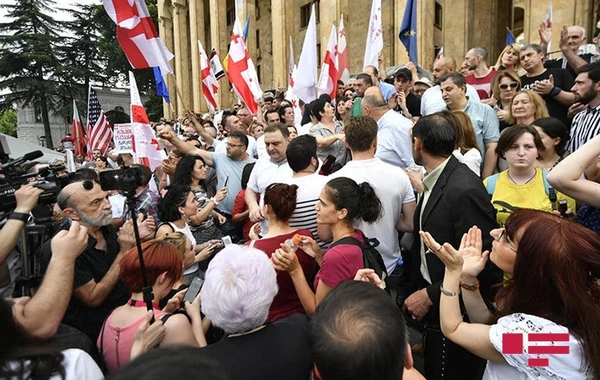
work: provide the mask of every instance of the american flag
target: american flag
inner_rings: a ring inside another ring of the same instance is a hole
[[[109,124],[98,100],[95,90],[90,86],[89,90],[88,105],[88,112],[87,133],[86,133],[89,138],[88,143],[88,155],[95,149],[100,149],[104,155],[107,151],[109,144],[112,139],[112,132],[110,124]]]

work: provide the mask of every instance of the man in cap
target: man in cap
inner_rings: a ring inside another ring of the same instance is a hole
[[[391,108],[395,111],[398,112],[415,123],[421,115],[420,111],[421,99],[409,91],[413,82],[413,75],[410,69],[403,66],[398,69],[394,74],[394,86],[396,91],[396,95],[393,100],[396,104]]]

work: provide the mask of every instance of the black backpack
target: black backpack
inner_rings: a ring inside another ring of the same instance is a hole
[[[380,243],[375,237],[370,239],[363,235],[365,243],[363,244],[358,240],[351,236],[342,238],[331,244],[329,248],[343,244],[347,244],[360,247],[363,253],[364,268],[372,268],[384,283],[387,276],[387,271],[381,255],[376,248]]]

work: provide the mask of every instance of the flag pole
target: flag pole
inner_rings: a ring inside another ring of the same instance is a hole
[[[177,83],[175,75],[172,71],[171,73],[169,73],[172,77],[176,91],[177,95],[178,95],[180,100],[182,103],[184,109],[183,111],[187,110],[188,108],[185,102],[181,92],[178,86],[177,87]],[[174,116],[177,117],[177,115]]]

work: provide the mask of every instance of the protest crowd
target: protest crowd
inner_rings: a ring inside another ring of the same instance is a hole
[[[6,215],[0,233],[0,263],[5,270],[0,306],[0,379],[160,379],[168,377],[180,379],[600,379],[600,90],[600,29],[592,35],[596,50],[591,54],[577,54],[587,37],[580,26],[563,27],[560,42],[562,58],[547,58],[548,30],[544,24],[540,28],[541,43],[508,44],[499,57],[490,57],[485,47],[474,46],[462,57],[439,56],[430,72],[410,62],[400,62],[394,73],[372,64],[308,103],[291,97],[290,88],[264,91],[255,108],[241,101],[230,108],[202,114],[188,109],[175,118],[149,122],[151,139],[162,156],[155,164],[115,148],[109,140],[80,152],[72,134],[62,139],[64,149],[76,151],[73,180],[61,189],[53,206],[51,237],[37,251],[42,279],[33,296],[12,298],[20,253],[14,248],[42,192],[33,182],[15,191],[16,207]],[[135,169],[138,182],[128,195],[124,189],[103,190],[107,173]]]

